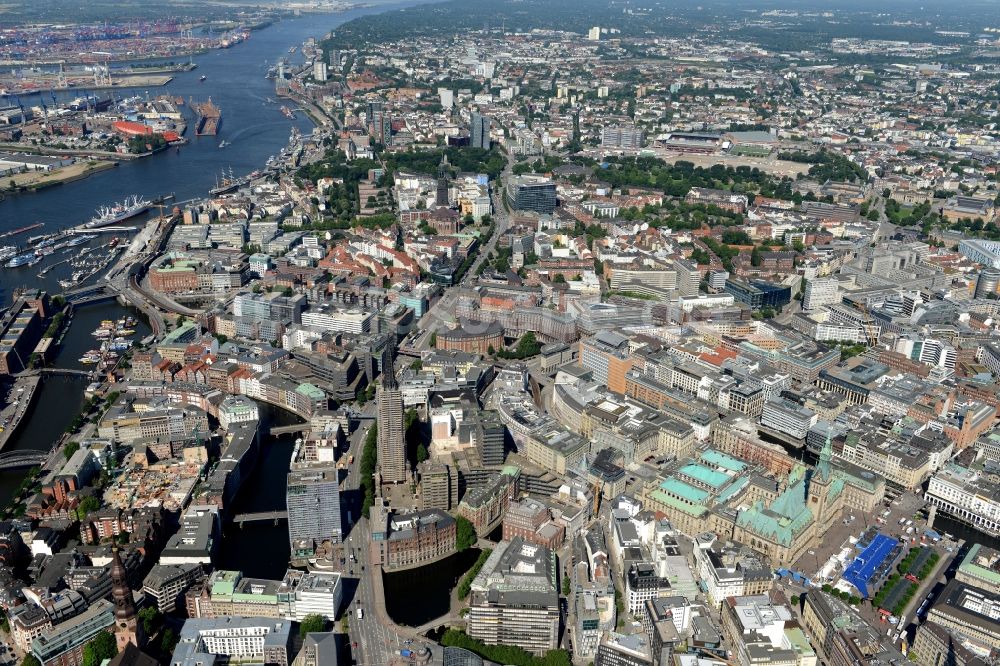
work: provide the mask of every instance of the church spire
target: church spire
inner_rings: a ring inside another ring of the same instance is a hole
[[[819,461],[817,465],[817,476],[825,481],[829,481],[831,472],[830,467],[833,455],[833,451],[830,428],[827,428],[827,436],[819,457]]]
[[[110,573],[112,584],[112,597],[114,608],[115,627],[114,632],[119,652],[123,651],[130,643],[141,649],[145,638],[137,620],[138,613],[134,601],[133,594],[127,579],[127,571],[124,565],[118,548],[114,547],[112,551],[112,561]]]

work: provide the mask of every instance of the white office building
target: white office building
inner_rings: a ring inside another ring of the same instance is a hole
[[[375,312],[369,312],[354,308],[344,310],[329,306],[322,306],[302,314],[302,326],[311,326],[326,330],[358,334],[372,332],[372,323],[376,316]]]
[[[839,285],[838,278],[832,277],[826,278],[817,278],[807,281],[803,295],[802,306],[803,310],[812,310],[827,305],[831,305],[840,302]]]

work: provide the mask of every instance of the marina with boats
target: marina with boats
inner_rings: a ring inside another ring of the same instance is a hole
[[[132,338],[136,333],[137,322],[133,317],[130,316],[116,320],[103,320],[98,328],[92,332],[92,336],[99,341],[99,346],[84,353],[79,362],[85,365],[97,365],[99,370],[116,365],[120,354],[130,349],[133,344]]]

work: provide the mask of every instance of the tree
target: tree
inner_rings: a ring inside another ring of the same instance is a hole
[[[430,347],[435,348],[436,348],[437,336],[437,335],[436,331],[435,331],[431,333],[428,343]]]
[[[83,651],[82,666],[99,666],[106,659],[110,659],[116,656],[118,652],[117,643],[112,633],[102,631],[89,642],[85,646]]]
[[[562,581],[562,595],[568,597],[571,591],[571,584],[569,575],[564,575]]]
[[[70,442],[64,447],[63,451],[66,459],[69,460],[80,448],[80,444],[77,442]]]
[[[324,617],[318,614],[309,614],[304,617],[300,624],[299,633],[300,637],[304,637],[310,633],[315,633],[324,631],[326,624]]]
[[[290,297],[294,295],[294,290],[290,287],[285,287],[283,291],[283,296],[288,297]]]
[[[41,666],[41,662],[30,652],[25,654],[25,655],[21,662],[21,666]]]
[[[423,443],[419,443],[416,448],[416,460],[418,464],[424,462],[429,458],[429,454],[426,447]]]
[[[165,654],[171,654],[176,646],[178,639],[175,631],[172,628],[168,627],[164,629],[161,637],[160,646],[161,652]]]
[[[562,284],[566,283],[566,278],[562,273],[558,273],[553,276],[552,282],[556,284]]]
[[[138,612],[138,617],[142,624],[146,636],[153,636],[160,625],[162,620],[160,612],[155,606],[149,606],[142,609]]]
[[[77,508],[77,519],[83,521],[89,513],[96,511],[100,508],[101,505],[99,500],[93,496],[86,496]]]
[[[474,545],[478,539],[475,529],[471,522],[463,516],[457,516],[456,519],[456,547],[459,552],[466,550]]]

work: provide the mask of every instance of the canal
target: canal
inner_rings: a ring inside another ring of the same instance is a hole
[[[241,570],[246,576],[273,579],[282,578],[288,566],[290,547],[286,522],[282,521],[276,524],[264,522],[249,523],[241,527],[234,523],[226,524],[219,554],[219,568]],[[295,438],[293,434],[273,437],[264,435],[259,458],[254,470],[237,495],[230,514],[285,510],[287,479]],[[295,415],[265,403],[259,403],[262,432],[274,425],[288,425],[302,421]]]
[[[449,613],[451,595],[463,575],[473,566],[480,553],[478,549],[471,548],[439,561],[419,568],[383,574],[386,610],[391,619],[398,624],[408,626],[419,626]]]

